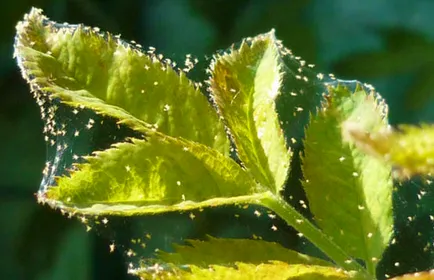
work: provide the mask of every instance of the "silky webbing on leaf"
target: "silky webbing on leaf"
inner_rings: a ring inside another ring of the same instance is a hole
[[[39,9],[32,9],[17,26],[17,34],[15,44],[15,54],[23,75],[37,94],[47,95],[51,98],[57,98],[73,107],[85,107],[107,116],[114,117],[136,130],[146,133],[151,128],[175,137],[181,137],[207,145],[225,154],[229,154],[229,143],[223,125],[205,96],[186,77],[184,72],[174,70],[170,60],[166,60],[151,51],[145,52],[137,45],[129,44],[115,36],[101,32],[97,29],[79,25],[58,24],[47,19]]]
[[[281,189],[287,177],[291,153],[286,144],[282,130],[279,123],[275,102],[280,93],[282,71],[280,54],[273,31],[243,41],[239,48],[233,48],[227,53],[216,56],[210,68],[212,76],[210,80],[210,93],[222,117],[236,146],[238,156],[246,167],[260,183],[276,193]]]
[[[283,92],[276,99],[276,110],[278,114],[281,126],[284,132],[287,143],[294,151],[301,148],[302,140],[304,137],[304,129],[309,121],[309,114],[314,112],[319,105],[322,99],[322,93],[326,91],[326,81],[332,81],[336,78],[332,74],[326,75],[314,71],[314,65],[307,62],[300,57],[293,54],[292,51],[286,48],[278,41],[278,45],[281,56],[282,72],[282,83],[280,91]]]
[[[62,176],[57,179],[57,185],[50,188],[44,196],[51,203],[61,202],[60,206],[67,210],[72,210],[79,213],[95,215],[107,214],[120,215],[129,215],[150,214],[199,208],[203,207],[246,202],[252,202],[261,192],[256,183],[235,161],[204,145],[183,139],[175,138],[155,132],[144,140],[136,139],[131,139],[129,143],[117,143],[107,150],[96,152],[91,156],[85,157],[86,163],[78,164],[74,166],[76,170],[71,172],[69,176]]]
[[[316,115],[311,115],[311,121],[306,131],[305,148],[303,162],[303,171],[305,178],[303,184],[309,201],[309,205],[317,223],[325,233],[352,256],[365,261],[371,274],[375,274],[375,266],[382,255],[391,237],[393,224],[392,205],[392,190],[391,167],[376,158],[363,153],[348,141],[343,124],[350,122],[356,122],[365,129],[372,132],[379,131],[387,127],[386,105],[371,88],[363,87],[358,83],[347,83],[346,87],[339,83],[330,86],[322,106]],[[352,84],[354,92],[347,87]]]

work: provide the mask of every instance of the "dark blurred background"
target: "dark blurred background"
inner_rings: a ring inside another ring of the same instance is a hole
[[[136,41],[144,46],[153,46],[168,57],[181,57],[188,53],[202,58],[243,38],[276,29],[277,37],[297,55],[316,65],[319,72],[331,72],[342,79],[356,79],[373,84],[390,105],[390,119],[393,124],[399,123],[432,122],[434,118],[434,19],[434,0],[367,0],[363,1],[349,0],[171,0],[128,1],[98,0],[15,0],[0,2],[0,160],[0,279],[128,279],[121,249],[109,254],[108,245],[110,241],[92,231],[88,234],[78,221],[66,219],[56,212],[37,204],[34,195],[38,188],[46,155],[39,111],[12,57],[12,47],[16,24],[33,5],[42,9],[51,19],[59,22],[82,23],[121,35],[124,39]],[[433,213],[433,194],[416,180],[397,187],[394,197],[396,212],[396,244],[387,251],[379,273],[392,275],[433,268],[433,223],[430,218]],[[201,227],[215,227],[218,220]],[[288,246],[298,247],[295,238]]]

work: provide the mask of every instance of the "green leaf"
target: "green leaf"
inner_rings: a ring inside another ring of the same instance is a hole
[[[393,220],[391,195],[393,186],[390,174],[391,167],[378,159],[363,153],[353,145],[347,142],[347,136],[343,127],[352,122],[356,122],[365,129],[372,132],[379,131],[387,127],[386,112],[386,106],[371,88],[369,94],[357,82],[354,94],[349,88],[342,85],[330,86],[326,101],[316,115],[311,117],[311,122],[306,132],[305,151],[303,170],[305,178],[303,183],[309,201],[309,205],[317,223],[332,240],[354,257],[364,260],[371,274],[375,275],[375,266],[380,259],[391,237]]]
[[[323,260],[312,257],[287,249],[276,243],[259,240],[239,239],[232,239],[214,238],[209,236],[207,241],[193,240],[188,240],[189,245],[175,245],[175,253],[158,252],[158,258],[165,262],[177,265],[192,264],[205,267],[210,264],[232,264],[236,262],[241,262],[255,264],[259,264],[270,260],[281,261],[290,264],[305,264],[312,265],[333,266],[333,264]]]
[[[204,95],[186,77],[183,71],[174,71],[171,60],[164,60],[152,51],[143,52],[138,45],[131,45],[110,34],[81,25],[58,24],[47,19],[39,9],[33,8],[17,26],[17,34],[15,46],[15,54],[24,76],[38,96],[48,95],[51,99],[56,98],[74,107],[87,107],[101,114],[117,118],[120,123],[125,123],[134,129],[146,133],[152,128],[171,136],[184,138],[210,146],[225,154],[229,153],[229,141],[215,111]]]
[[[261,196],[256,182],[235,161],[204,145],[155,133],[145,140],[131,139],[131,143],[119,143],[104,151],[94,152],[93,156],[86,157],[87,163],[75,165],[77,171],[72,171],[69,177],[65,176],[58,178],[56,187],[49,188],[44,200],[69,211],[74,211],[85,214],[98,215],[104,214],[115,215],[128,215],[151,214],[170,211],[184,210],[228,204],[252,202]]]
[[[286,145],[276,110],[275,99],[279,97],[282,73],[279,50],[273,31],[253,38],[244,40],[239,48],[232,48],[229,53],[216,56],[211,68],[212,76],[210,82],[211,93],[236,146],[239,157],[246,167],[262,185],[266,186],[276,193],[281,189],[287,177],[289,167],[290,153]]]
[[[185,270],[173,267],[170,271],[163,271],[147,270],[139,271],[135,273],[143,279],[169,279],[173,278],[178,279],[200,279],[209,280],[207,279],[222,280],[226,279],[243,280],[257,279],[266,280],[287,280],[291,279],[308,280],[316,280],[361,279],[351,274],[347,274],[341,270],[336,268],[311,265],[289,265],[283,262],[273,261],[272,262],[260,264],[248,264],[240,262],[235,263],[235,267],[230,267],[219,265],[211,265],[207,268],[200,267],[193,265],[189,267],[190,271]]]
[[[184,279],[351,279],[356,274],[346,272],[338,269],[328,262],[287,249],[276,243],[257,240],[237,239],[221,239],[208,237],[208,241],[188,240],[189,245],[175,245],[175,253],[157,252],[157,263],[164,263],[164,266],[155,265],[142,267],[132,272],[146,279],[164,279],[171,276],[180,277]]]
[[[363,151],[397,167],[395,174],[400,178],[407,178],[414,175],[426,175],[434,173],[434,126],[430,124],[422,124],[418,126],[408,125],[400,125],[397,130],[385,130],[374,133],[367,132],[361,127],[351,123],[346,129],[348,134],[353,142]]]

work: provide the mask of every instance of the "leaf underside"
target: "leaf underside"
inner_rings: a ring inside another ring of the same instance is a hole
[[[311,121],[306,131],[305,148],[305,155],[303,159],[303,170],[305,179],[303,183],[309,201],[309,205],[317,223],[325,233],[352,256],[364,260],[372,273],[374,273],[376,264],[381,257],[391,237],[393,220],[391,195],[393,186],[390,174],[391,168],[378,159],[360,152],[355,146],[348,142],[344,127],[346,123],[356,122],[368,131],[379,131],[388,126],[385,114],[386,109],[385,105],[373,91],[368,93],[358,84],[352,84],[355,89],[354,93],[347,87],[338,84],[329,88],[329,93],[320,111],[315,115],[311,117]]]
[[[182,71],[174,71],[171,60],[166,60],[151,51],[145,52],[137,45],[129,44],[115,36],[81,25],[58,24],[47,19],[39,9],[32,9],[17,26],[17,35],[15,45],[15,55],[24,76],[37,95],[47,95],[51,98],[58,98],[72,107],[85,107],[107,116],[114,117],[134,129],[146,134],[151,128],[171,136],[181,137],[210,146],[225,154],[229,153],[229,143],[222,123],[206,98],[186,77]]]
[[[278,192],[282,187],[287,177],[291,152],[287,148],[276,110],[275,100],[280,95],[281,79],[282,74],[280,54],[273,31],[250,39],[244,40],[239,48],[232,48],[229,53],[216,56],[211,68],[212,77],[210,81],[210,90],[212,96],[237,148],[237,154],[247,168],[261,184],[267,187],[274,192]]]

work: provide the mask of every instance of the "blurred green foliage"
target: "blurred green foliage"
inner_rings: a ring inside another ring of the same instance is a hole
[[[133,39],[145,47],[154,46],[161,53],[180,62],[185,54],[191,53],[201,59],[246,37],[276,29],[276,36],[297,55],[316,65],[318,71],[333,72],[340,78],[356,79],[373,84],[385,98],[390,107],[390,116],[393,123],[410,123],[434,120],[434,32],[433,1],[416,0],[412,1],[398,0],[334,0],[330,1],[312,0],[149,0],[145,1],[85,0],[17,0],[1,2],[0,49],[0,159],[0,279],[129,279],[122,249],[109,254],[110,234],[87,233],[76,220],[68,220],[50,209],[36,204],[33,194],[38,189],[46,154],[39,111],[12,58],[12,48],[16,24],[32,6],[41,7],[52,20],[97,26],[113,33],[121,33],[124,39]],[[389,247],[380,266],[381,278],[387,273],[391,276],[409,272],[434,268],[433,222],[429,215],[434,215],[434,192],[423,185],[421,180],[414,180],[397,187],[394,194],[396,242]],[[186,228],[176,216],[151,218],[149,224],[165,219],[161,226],[154,228],[154,234],[166,230],[193,238],[209,234],[222,237],[234,237],[251,236],[252,232],[270,240],[278,240],[285,246],[317,254],[317,250],[280,221],[274,221],[280,231],[270,233],[270,219],[257,219],[250,214],[242,219],[236,218],[233,213],[241,210],[227,207],[211,212],[206,212],[197,219],[194,227]],[[143,223],[139,225],[123,225],[127,236],[139,231],[150,231],[149,226]],[[305,198],[300,186],[284,193],[295,202]],[[297,186],[301,175],[296,159],[289,184]],[[178,239],[168,234],[158,238],[167,244]],[[298,152],[303,147],[295,147]]]

